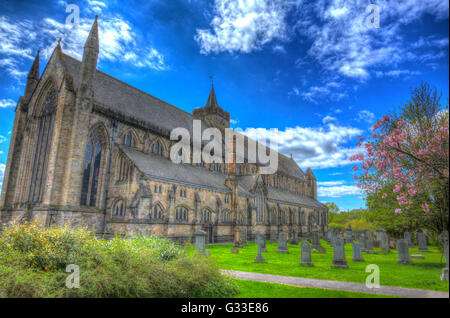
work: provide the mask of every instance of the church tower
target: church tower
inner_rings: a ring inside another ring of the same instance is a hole
[[[205,120],[208,124],[219,129],[223,133],[225,129],[230,127],[230,114],[222,109],[218,104],[214,88],[214,84],[212,84],[211,90],[205,106],[201,108],[194,109],[193,114],[197,118]]]

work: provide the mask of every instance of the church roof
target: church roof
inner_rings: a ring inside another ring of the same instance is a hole
[[[267,187],[268,193],[268,199],[271,200],[291,203],[309,207],[318,208],[322,209],[327,207],[315,199],[309,197],[297,194],[292,193],[288,191],[277,188]]]
[[[179,183],[183,183],[188,185],[221,191],[230,192],[231,190],[225,186],[225,182],[226,176],[222,173],[187,164],[175,164],[165,157],[151,153],[145,153],[132,148],[127,147],[123,145],[117,145],[125,154],[146,177]],[[247,191],[243,187],[239,186],[239,193],[245,195],[252,195]]]

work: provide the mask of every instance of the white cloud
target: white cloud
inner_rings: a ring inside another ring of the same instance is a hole
[[[327,181],[317,182],[317,185],[320,186],[334,186],[341,185],[345,184],[345,181],[343,180],[340,180],[336,181]]]
[[[325,116],[322,120],[323,124],[326,124],[333,121],[337,121],[337,118],[330,116]]]
[[[329,168],[347,165],[353,163],[347,159],[355,154],[360,153],[365,151],[360,147],[355,147],[349,148],[344,145],[353,138],[362,134],[362,130],[353,127],[339,126],[330,123],[325,127],[314,128],[310,127],[303,128],[298,126],[291,128],[286,128],[283,130],[259,128],[235,129],[255,139],[263,137],[268,138],[271,142],[277,142],[279,152],[287,155],[292,154],[294,159],[303,169],[308,167],[315,168]]]
[[[313,58],[327,70],[347,77],[365,81],[370,78],[372,70],[381,66],[395,65],[406,60],[419,61],[430,52],[421,52],[413,49],[413,43],[402,37],[401,28],[416,22],[426,14],[433,16],[437,19],[448,18],[448,0],[429,0],[425,1],[405,0],[400,2],[396,1],[377,1],[376,3],[380,8],[380,29],[370,29],[366,27],[365,20],[368,15],[365,11],[368,2],[357,0],[317,0],[319,1],[303,2],[298,8],[298,18],[297,29],[300,34],[305,36],[313,42],[308,52],[309,56]],[[432,58],[439,58],[441,52],[446,57],[445,47],[449,45],[447,39],[436,39],[430,44],[442,50],[434,54]]]
[[[318,196],[323,197],[331,197],[336,198],[348,195],[360,195],[361,193],[361,189],[354,185],[340,185],[338,186],[318,186]]]
[[[10,99],[0,99],[0,108],[15,107],[17,103],[14,100]]]
[[[230,124],[235,125],[239,123],[239,120],[237,119],[230,119]]]
[[[53,51],[58,38],[62,38],[62,49],[67,54],[81,60],[84,46],[94,19],[81,18],[78,26],[68,26],[54,19],[49,17],[34,21],[24,20],[20,21],[12,20],[4,16],[0,16],[0,54],[4,56],[0,61],[0,68],[5,69],[7,73],[16,78],[24,78],[30,66],[30,60],[34,59],[37,49],[41,48],[41,57],[48,59]],[[143,39],[135,32],[131,23],[118,14],[103,12],[99,18],[99,26],[100,48],[99,62],[106,61],[127,63],[140,68],[148,68],[160,71],[170,68],[165,62],[164,55],[156,49],[150,45],[142,45]],[[106,9],[104,2],[88,0],[85,6],[90,9],[99,8],[94,10]],[[26,69],[21,68],[26,63]],[[35,30],[40,30],[37,34]]]
[[[6,166],[5,164],[0,163],[0,191],[1,189],[3,184],[4,174]]]
[[[338,101],[347,96],[347,94],[344,89],[339,89],[341,86],[341,84],[334,82],[329,82],[321,86],[314,86],[310,87],[306,92],[300,93],[298,89],[297,90],[298,94],[295,95],[302,95],[303,99],[313,103],[317,103],[319,99],[327,99],[325,98],[331,99],[335,101]]]
[[[331,173],[328,175],[332,176],[343,175],[343,173],[341,172],[333,172],[335,173]]]
[[[1,135],[0,136],[0,144],[5,142],[6,140],[7,142],[7,138]]]
[[[370,124],[374,122],[375,120],[375,114],[367,110],[362,110],[357,113],[357,120],[360,121],[364,121]]]
[[[212,30],[198,29],[195,38],[199,44],[201,53],[205,54],[226,52],[237,52],[248,53],[259,49],[265,44],[274,39],[285,39],[286,27],[285,17],[292,3],[273,0],[215,0],[214,7],[215,14],[210,23]]]
[[[377,78],[386,77],[398,78],[400,77],[405,78],[409,78],[414,75],[418,75],[422,73],[418,71],[404,70],[392,70],[388,71],[384,71],[386,72],[378,71],[376,73]]]

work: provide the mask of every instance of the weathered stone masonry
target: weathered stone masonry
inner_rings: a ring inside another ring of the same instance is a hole
[[[64,54],[59,42],[40,77],[38,53],[28,76],[25,92],[18,102],[0,202],[1,225],[10,222],[38,221],[46,226],[69,223],[87,225],[100,233],[148,234],[166,236],[176,240],[187,240],[195,230],[202,229],[207,233],[207,242],[234,241],[236,246],[260,233],[269,238],[270,234],[284,232],[288,238],[307,235],[317,227],[322,233],[327,231],[327,208],[317,201],[317,182],[310,168],[304,173],[293,159],[278,153],[279,168],[274,175],[260,175],[258,164],[247,163],[207,164],[201,162],[190,164],[176,164],[169,160],[170,149],[174,142],[169,139],[171,129],[183,127],[192,133],[194,119],[202,120],[202,128],[215,127],[222,131],[229,127],[230,115],[219,106],[213,86],[205,107],[196,109],[190,114],[105,74],[96,69],[99,50],[98,27],[96,18],[86,42],[81,62]],[[241,237],[241,233],[247,233],[247,237]]]

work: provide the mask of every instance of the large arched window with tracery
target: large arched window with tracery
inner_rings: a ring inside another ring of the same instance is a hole
[[[101,177],[102,159],[104,152],[105,144],[106,144],[104,135],[97,128],[91,135],[87,144],[82,183],[82,187],[80,204],[84,206],[99,206],[100,202]]]
[[[128,131],[128,132],[122,135],[121,142],[122,145],[126,145],[126,146],[135,148],[136,146],[136,139],[134,135],[131,131]]]
[[[264,213],[263,215],[264,210],[263,195],[260,189],[258,189],[258,191],[256,194],[255,200],[256,212],[256,222],[261,223],[264,221]]]
[[[36,108],[34,114],[36,120],[34,130],[36,140],[31,175],[29,194],[29,201],[33,203],[38,203],[42,202],[47,174],[48,158],[50,151],[53,132],[55,114],[57,102],[57,92],[53,85],[49,84],[45,94]]]

